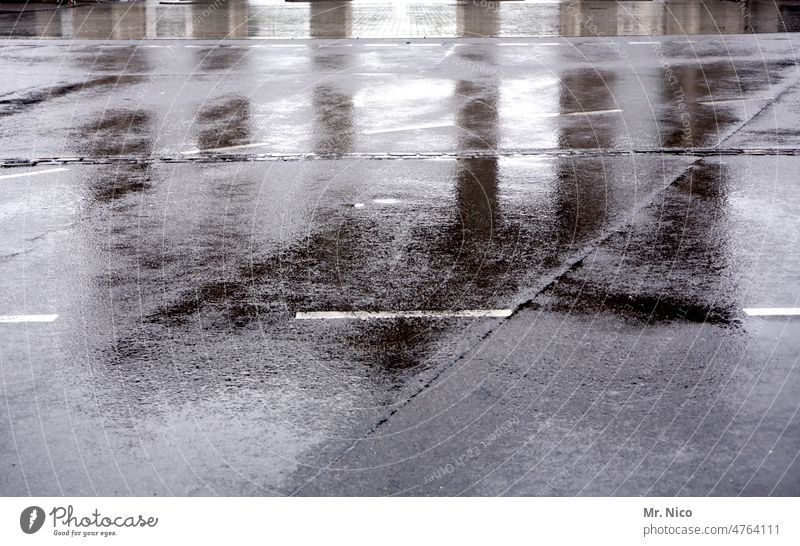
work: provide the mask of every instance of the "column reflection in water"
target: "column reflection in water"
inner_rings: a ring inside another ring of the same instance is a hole
[[[315,115],[312,129],[313,151],[320,154],[353,152],[354,146],[354,107],[352,94],[345,90],[331,80],[321,77],[313,87],[312,96],[313,111]],[[312,3],[310,7],[309,30],[312,38],[320,38],[331,37],[333,29],[337,29],[342,33],[349,36],[352,17],[352,7],[350,2],[337,2]],[[351,48],[337,47],[329,48],[314,47],[312,54],[312,69],[319,74],[337,74],[348,71],[352,64]]]

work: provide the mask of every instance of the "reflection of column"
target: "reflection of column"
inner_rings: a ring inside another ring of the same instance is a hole
[[[563,115],[558,118],[558,145],[560,149],[595,149],[602,150],[615,147],[616,141],[625,139],[625,129],[619,113],[594,113],[617,109],[613,87],[617,77],[613,72],[599,69],[579,69],[560,73],[559,98],[559,110]],[[559,247],[568,248],[579,240],[600,229],[608,219],[609,207],[608,200],[613,193],[623,191],[618,185],[618,159],[605,160],[601,158],[577,163],[570,160],[559,160],[556,167],[557,181],[554,202],[557,220],[551,240],[556,241]]]
[[[481,159],[459,159],[456,177],[456,195],[458,215],[452,228],[452,251],[458,252],[463,244],[463,251],[460,256],[471,276],[476,275],[483,264],[485,249],[481,247],[491,240],[497,227],[498,213],[498,177],[499,165],[496,157]],[[458,48],[455,55],[460,66],[465,67],[468,77],[457,81],[455,88],[456,97],[460,104],[456,116],[459,149],[496,151],[498,145],[499,103],[499,78],[492,49],[488,47],[473,48]],[[497,34],[498,16],[495,9],[484,9],[477,13],[468,5],[458,6],[459,32],[466,36]]]
[[[350,1],[344,0],[334,0],[322,2],[311,2],[309,8],[309,35],[313,38],[349,38],[352,34],[352,5]]]
[[[345,153],[352,152],[354,148],[354,105],[351,93],[343,91],[335,84],[322,77],[312,90],[312,99],[315,116],[313,123],[313,149],[315,153]],[[311,4],[310,29],[310,37],[330,37],[338,29],[342,36],[349,36],[352,7],[350,2],[325,2]],[[346,71],[352,63],[350,48],[332,48],[318,47],[312,51],[312,65],[316,73],[321,74]]]

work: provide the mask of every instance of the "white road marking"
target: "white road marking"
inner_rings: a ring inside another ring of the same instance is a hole
[[[565,113],[561,113],[560,115],[567,116],[571,116],[594,115],[598,115],[614,113],[619,113],[623,111],[620,109],[606,109],[608,110],[586,111]]]
[[[297,312],[295,316],[296,320],[345,319],[359,319],[363,320],[374,319],[422,318],[480,317],[508,317],[514,312],[510,309],[488,309],[484,310],[475,310],[447,311],[426,310],[406,311],[353,311],[349,312],[337,311]]]
[[[395,43],[381,44],[383,43],[376,43],[374,44],[365,44],[365,47],[394,47],[399,45]]]
[[[363,208],[365,206],[364,203],[356,203],[352,206],[355,208]]]
[[[401,202],[401,200],[393,198],[376,198],[378,199],[373,199],[372,202],[378,204],[397,204]]]
[[[656,44],[660,42],[655,41],[629,41],[628,44],[635,45],[639,45]]]
[[[181,152],[183,154],[188,155],[201,153],[214,152],[225,151],[248,148],[255,147],[266,146],[270,143],[262,142],[257,142],[259,143],[254,143],[238,145],[223,147],[200,150],[198,149],[194,149]]]
[[[724,104],[741,102],[760,101],[769,101],[774,99],[771,97],[757,97],[753,98],[741,98],[731,99],[709,100],[702,100],[697,103],[704,104],[712,104],[710,105],[719,104]]]
[[[496,45],[501,46],[529,46],[534,44],[527,42],[502,42],[504,43],[499,43]]]
[[[21,173],[17,173],[8,175],[4,175],[0,176],[0,179],[9,179],[23,177],[39,175],[52,173],[59,172],[63,172],[69,170],[66,168],[53,168],[55,169],[50,169],[38,171]]]
[[[48,322],[54,322],[58,317],[57,313],[50,315],[0,315],[0,323],[24,323],[35,322],[39,323]]]
[[[397,128],[386,129],[366,130],[362,132],[366,135],[391,133],[414,130],[435,128],[452,127],[454,123],[450,122],[449,123],[427,124],[413,125]]]
[[[800,316],[800,308],[744,308],[743,311],[749,316]]]
[[[439,47],[443,45],[440,43],[411,43],[410,46],[413,47]]]
[[[271,47],[282,48],[302,48],[306,47],[306,45],[288,44],[272,44]]]
[[[546,43],[541,43],[537,45],[546,46],[556,46],[567,45],[563,43],[559,43],[550,42]]]

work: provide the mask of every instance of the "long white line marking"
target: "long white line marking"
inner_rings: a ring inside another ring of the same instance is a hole
[[[509,317],[512,313],[512,309],[488,309],[484,310],[439,311],[433,310],[399,311],[353,311],[349,312],[337,311],[297,312],[295,316],[296,320],[345,319],[359,319],[363,320],[374,319],[422,318],[480,317]]]
[[[427,124],[413,125],[397,128],[384,129],[366,130],[362,132],[366,135],[381,134],[399,132],[423,129],[428,129],[448,127],[452,127],[454,123],[450,122],[451,123],[439,123]]]
[[[655,41],[629,41],[628,44],[635,45],[639,45],[656,44],[660,42]]]
[[[596,115],[615,113],[619,113],[623,111],[620,109],[606,109],[608,110],[584,111],[576,112],[562,113],[559,115],[568,116]]]
[[[0,323],[18,323],[41,322],[54,322],[58,317],[57,313],[50,315],[0,315]]]
[[[535,45],[529,42],[503,42],[496,45],[501,46],[528,46]]]
[[[800,308],[744,308],[743,311],[749,316],[800,316]]]
[[[4,175],[0,176],[0,179],[9,179],[23,177],[39,175],[52,173],[59,172],[63,172],[69,170],[66,168],[53,168],[55,169],[50,169],[38,171],[21,173],[17,173],[8,175]]]
[[[254,143],[238,145],[223,147],[207,149],[202,150],[194,149],[181,152],[183,154],[189,155],[194,154],[210,152],[226,151],[233,150],[256,147],[265,146],[269,145],[269,143],[263,142]]]
[[[725,104],[743,102],[768,101],[774,100],[772,97],[756,97],[752,98],[739,98],[731,99],[709,100],[701,100],[697,103],[704,104],[708,104],[712,105],[719,104]]]

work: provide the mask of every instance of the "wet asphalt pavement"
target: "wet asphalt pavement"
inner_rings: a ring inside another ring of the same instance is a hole
[[[797,34],[719,36],[234,40],[10,40],[1,49],[0,132],[0,374],[4,411],[0,412],[0,495],[800,495],[800,321],[795,317],[749,317],[743,309],[798,307],[800,73],[796,64]],[[346,315],[365,312],[380,314],[363,320]]]

